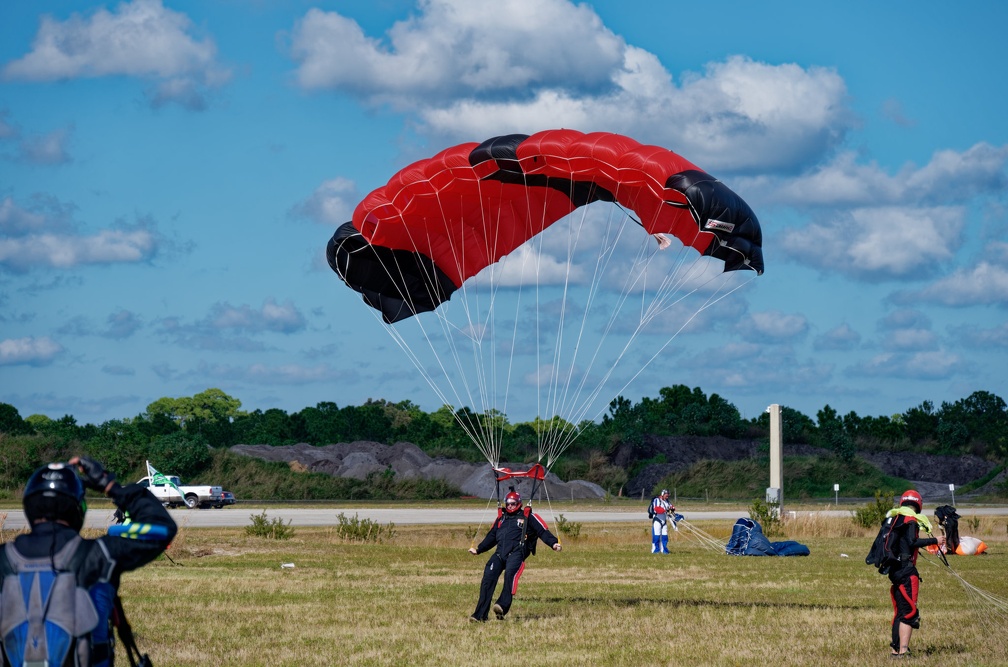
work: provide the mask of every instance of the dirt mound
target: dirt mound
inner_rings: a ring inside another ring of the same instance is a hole
[[[401,442],[391,446],[368,441],[317,446],[302,443],[286,446],[253,445],[241,444],[230,447],[231,452],[270,461],[287,463],[292,470],[326,473],[334,476],[364,480],[370,474],[392,470],[398,479],[440,479],[461,490],[463,494],[489,499],[494,495],[496,486],[493,472],[488,464],[475,464],[447,458],[432,458],[412,443]],[[544,481],[546,486],[536,497],[571,499],[598,498],[605,496],[605,490],[593,483],[581,480],[564,482],[550,472]],[[527,495],[532,487],[525,481],[510,480],[504,485],[514,484],[519,491]],[[503,467],[519,470],[528,468],[519,463],[501,463]]]

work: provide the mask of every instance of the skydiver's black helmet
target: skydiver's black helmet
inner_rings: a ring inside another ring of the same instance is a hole
[[[83,526],[86,507],[84,487],[73,468],[64,463],[51,463],[34,472],[26,484],[23,495],[23,510],[30,524],[34,524],[37,520],[63,521],[79,532]]]

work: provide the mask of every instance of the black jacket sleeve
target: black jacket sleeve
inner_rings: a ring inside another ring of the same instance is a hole
[[[486,535],[476,548],[478,554],[488,551],[497,545],[497,520],[495,520]]]
[[[107,535],[99,538],[104,550],[114,563],[114,570],[116,574],[138,568],[153,560],[165,550],[177,533],[177,526],[161,502],[144,487],[134,484],[123,486],[115,484],[108,494],[116,506],[128,513],[133,524],[162,527],[166,532],[166,538],[144,539],[134,539]]]
[[[543,541],[548,547],[553,548],[560,540],[551,533],[546,525],[537,514],[532,513],[529,522],[530,528],[534,531],[535,537]],[[534,547],[532,551],[534,554]]]

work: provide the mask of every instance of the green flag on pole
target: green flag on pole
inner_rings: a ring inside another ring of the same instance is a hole
[[[147,461],[146,463],[151,486],[160,486],[169,485],[178,493],[180,498],[184,500],[184,495],[176,484],[172,480],[171,478],[159,472]]]

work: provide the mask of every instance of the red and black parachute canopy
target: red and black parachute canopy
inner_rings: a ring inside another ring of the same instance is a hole
[[[596,201],[613,202],[633,211],[648,234],[674,234],[684,245],[724,261],[724,271],[750,269],[763,274],[762,240],[759,222],[750,207],[729,188],[682,157],[666,149],[640,143],[628,137],[610,133],[586,133],[560,129],[528,135],[515,134],[454,146],[400,170],[383,186],[373,191],[356,207],[352,221],[341,226],[328,243],[327,258],[332,269],[390,323],[436,308],[467,280],[511,252],[575,209]]]

